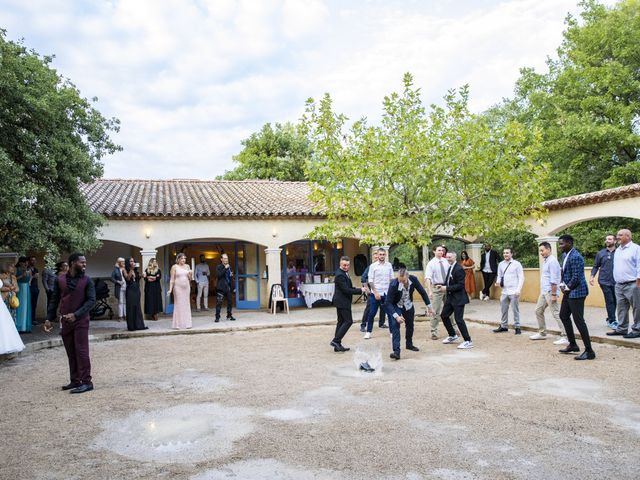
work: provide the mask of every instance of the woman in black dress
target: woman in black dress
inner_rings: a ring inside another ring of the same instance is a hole
[[[127,327],[129,331],[149,329],[145,326],[140,301],[140,291],[139,282],[141,278],[137,267],[133,258],[128,258],[125,264],[125,270],[124,275],[126,283],[126,315]]]
[[[152,320],[158,320],[158,313],[163,311],[162,293],[160,281],[161,281],[161,272],[155,258],[154,258],[149,261],[148,266],[144,273],[145,283],[145,290],[144,313],[150,316]]]

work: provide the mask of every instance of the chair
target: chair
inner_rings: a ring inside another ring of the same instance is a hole
[[[289,308],[288,301],[284,294],[281,284],[273,284],[271,292],[271,306],[273,315],[275,315],[277,307],[277,302],[281,301],[284,302],[284,306],[286,309],[288,316],[289,314]]]

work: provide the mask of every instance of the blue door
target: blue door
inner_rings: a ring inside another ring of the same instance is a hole
[[[235,242],[236,274],[236,307],[239,309],[260,309],[260,280],[259,257],[259,246],[255,244],[249,244],[242,242]]]

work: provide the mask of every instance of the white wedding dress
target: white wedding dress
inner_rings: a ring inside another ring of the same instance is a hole
[[[0,354],[5,354],[18,352],[22,351],[25,347],[19,335],[12,317],[3,300],[0,300]],[[2,286],[2,282],[0,279],[0,287]]]

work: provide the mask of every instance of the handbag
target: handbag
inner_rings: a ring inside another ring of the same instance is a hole
[[[504,277],[506,273],[506,272],[510,266],[512,262],[509,262],[507,266],[503,272],[503,274],[500,280],[500,287],[503,288],[504,288]]]
[[[9,299],[9,307],[14,310],[18,308],[20,304],[20,302],[18,298],[15,294],[12,294]]]

